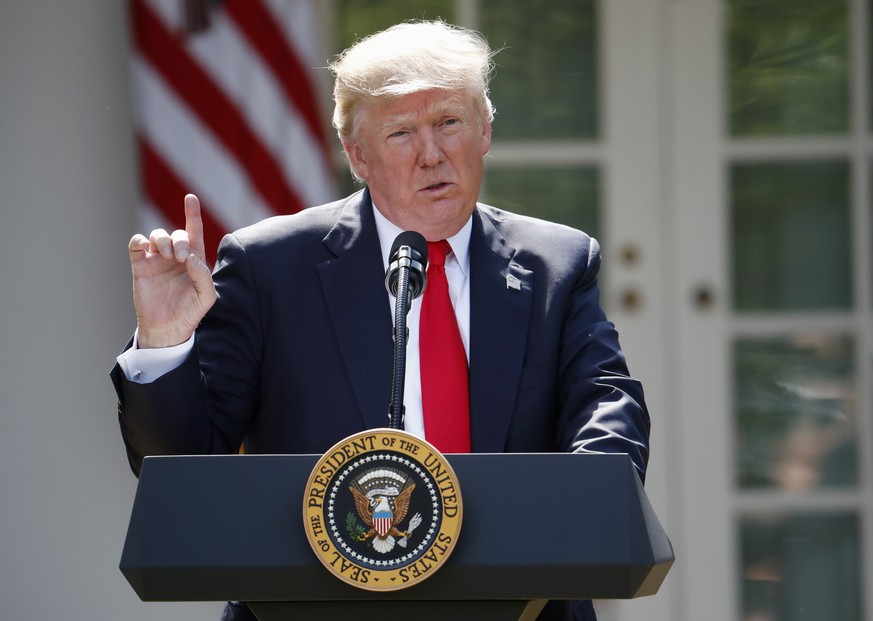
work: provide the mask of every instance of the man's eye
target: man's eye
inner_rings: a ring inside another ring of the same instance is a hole
[[[403,136],[407,134],[407,130],[400,130],[389,134],[389,137],[399,137]]]

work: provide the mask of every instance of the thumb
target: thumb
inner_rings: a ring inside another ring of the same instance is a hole
[[[185,261],[185,265],[188,275],[201,298],[211,306],[217,296],[214,283],[212,279],[211,271],[207,264],[195,254],[190,254]]]

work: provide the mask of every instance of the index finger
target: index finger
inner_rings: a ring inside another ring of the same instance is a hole
[[[184,199],[185,221],[185,229],[188,235],[191,250],[200,260],[205,261],[205,250],[204,231],[199,200],[194,194],[187,194]]]

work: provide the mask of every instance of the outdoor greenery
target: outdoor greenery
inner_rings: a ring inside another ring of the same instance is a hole
[[[817,309],[848,310],[852,302],[852,252],[848,162],[844,160],[791,163],[751,163],[734,165],[730,170],[733,279],[734,308],[739,311],[797,311]]]
[[[450,23],[455,21],[454,8],[455,0],[405,0],[401,3],[394,0],[341,0],[337,5],[337,21],[339,29],[338,51],[343,50],[359,39],[389,27],[404,20],[419,19],[435,19],[440,18]]]
[[[739,534],[742,570],[742,620],[765,619],[790,621],[807,619],[851,621],[863,619],[863,592],[860,578],[863,574],[859,542],[861,530],[857,514],[846,512],[827,513],[808,512],[788,514],[760,514],[744,517]]]
[[[499,167],[488,171],[481,201],[516,212],[566,224],[584,231],[593,236],[600,235],[599,204],[600,200],[599,190],[600,186],[599,171],[596,167],[564,167],[539,168],[535,167],[519,168]]]
[[[849,124],[849,89],[848,9],[846,0],[727,0],[727,9],[729,52],[729,131],[734,136],[800,135],[838,133],[846,132]]]
[[[765,487],[798,490],[810,488],[853,485],[857,483],[857,411],[853,341],[845,335],[805,334],[781,338],[743,338],[734,343],[734,385],[737,437],[736,444],[737,484],[743,488]]]
[[[592,0],[529,0],[525,2],[508,2],[504,0],[483,0],[481,7],[481,29],[494,48],[502,48],[495,60],[499,66],[492,84],[492,98],[499,113],[494,131],[501,140],[567,140],[594,139],[598,137],[598,112],[596,3]]]

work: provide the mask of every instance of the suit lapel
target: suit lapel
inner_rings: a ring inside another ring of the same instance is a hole
[[[471,417],[472,448],[474,452],[503,452],[512,414],[524,358],[532,298],[532,273],[514,260],[515,248],[509,246],[499,231],[499,225],[480,209],[475,209],[473,217],[470,252],[471,274],[471,342],[470,365]]]
[[[350,198],[334,226],[325,238],[324,243],[337,257],[319,265],[318,269],[330,319],[349,379],[366,428],[387,427],[393,354],[391,309],[384,286],[383,262],[368,190]]]

